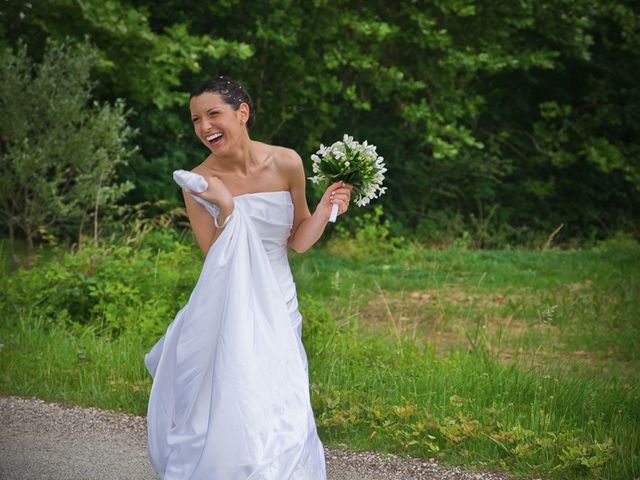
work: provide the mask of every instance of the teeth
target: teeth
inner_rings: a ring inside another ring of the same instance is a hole
[[[215,133],[217,134],[213,134],[206,137],[207,141],[209,141],[209,142],[217,139],[221,137],[222,135],[222,133]]]

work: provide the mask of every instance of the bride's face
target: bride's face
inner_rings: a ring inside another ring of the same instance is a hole
[[[247,134],[245,123],[248,117],[248,106],[244,103],[236,110],[230,105],[217,93],[206,92],[192,98],[190,102],[191,117],[196,135],[207,148],[217,154],[235,144],[242,136]]]

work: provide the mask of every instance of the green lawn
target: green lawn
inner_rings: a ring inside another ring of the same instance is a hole
[[[310,362],[312,398],[321,435],[327,444],[432,457],[473,468],[501,469],[515,474],[567,478],[629,479],[640,476],[640,374],[638,369],[640,332],[640,250],[580,251],[468,251],[461,249],[435,251],[413,246],[402,248],[335,239],[323,247],[291,258],[305,320],[304,335]],[[5,319],[0,326],[0,392],[27,395],[144,414],[150,383],[141,358],[185,301],[198,273],[200,258],[196,251],[179,243],[132,247],[119,246],[50,256],[27,271],[4,276],[0,306]]]
[[[638,364],[640,357],[640,251],[453,251],[431,251],[412,248],[367,260],[342,254],[339,241],[328,250],[317,250],[292,258],[299,290],[321,300],[335,318],[356,320],[361,328],[416,338],[443,353],[454,349],[486,350],[504,363],[516,362],[523,364],[587,369],[606,378],[614,374],[637,382],[640,378]]]

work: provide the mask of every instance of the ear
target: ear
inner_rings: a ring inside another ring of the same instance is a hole
[[[241,122],[245,125],[248,121],[250,116],[250,109],[248,104],[243,102],[239,107],[238,111],[240,115]]]

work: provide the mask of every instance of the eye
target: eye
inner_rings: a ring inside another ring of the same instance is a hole
[[[212,111],[207,112],[209,116],[209,117],[213,117],[217,115],[219,112],[215,110],[210,110]]]
[[[199,122],[199,118],[197,117],[193,117],[192,119],[192,123],[196,124],[197,123]]]

